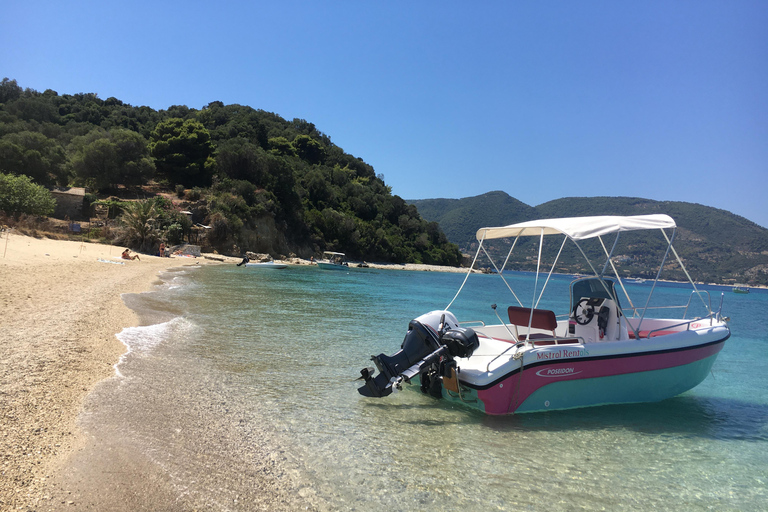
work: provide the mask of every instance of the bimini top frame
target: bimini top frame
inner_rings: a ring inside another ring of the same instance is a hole
[[[472,264],[459,290],[446,308],[450,307],[459,295],[481,252],[484,252],[519,304],[523,305],[502,274],[519,238],[525,236],[536,236],[540,237],[536,276],[532,308],[536,308],[542,296],[566,241],[570,238],[577,247],[597,278],[602,280],[609,264],[631,306],[636,311],[613,262],[612,257],[621,232],[629,231],[659,229],[668,243],[667,247],[637,328],[642,321],[659,277],[671,250],[695,291],[711,316],[712,312],[691,278],[672,244],[676,230],[676,223],[670,216],[662,214],[632,216],[604,216],[561,218],[537,220],[499,227],[486,227],[478,230],[476,236],[480,243]],[[545,235],[565,235],[562,244],[541,291],[537,293],[541,262],[543,239]],[[501,238],[511,238],[515,239],[500,270],[484,248],[483,241]],[[599,239],[606,256],[606,262],[599,273],[577,242],[595,237]],[[608,251],[601,237],[613,233],[617,235],[611,251]],[[672,237],[668,236],[664,229],[672,229]]]

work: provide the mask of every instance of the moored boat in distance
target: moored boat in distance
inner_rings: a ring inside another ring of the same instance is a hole
[[[744,294],[749,294],[750,292],[750,288],[745,285],[736,285],[732,288],[733,293]]]
[[[366,397],[384,397],[410,383],[431,396],[481,410],[492,415],[555,410],[611,404],[660,401],[692,389],[706,377],[731,332],[722,313],[722,293],[718,308],[713,310],[709,291],[699,290],[689,276],[692,289],[686,304],[677,305],[683,315],[671,319],[668,305],[658,309],[650,306],[653,292],[668,259],[674,256],[682,269],[689,275],[672,244],[677,226],[668,215],[640,215],[545,219],[506,226],[483,228],[477,231],[478,248],[472,265],[457,293],[443,310],[429,312],[411,321],[400,350],[392,355],[371,356],[376,367],[360,370],[364,384],[357,390]],[[501,267],[490,261],[511,295],[512,305],[502,308],[507,318],[502,320],[495,303],[490,306],[500,323],[460,322],[449,309],[460,295],[481,252],[488,257],[483,245],[489,240],[511,238],[511,248]],[[613,258],[618,241],[638,230],[659,230],[668,245],[647,299],[636,303],[628,294]],[[559,315],[540,305],[566,241],[575,244],[591,270],[591,275],[573,280],[569,288],[568,310]],[[503,274],[520,237],[536,237],[540,246],[531,305],[525,307]],[[551,236],[563,241],[548,273],[542,265],[542,246]],[[586,257],[596,248],[606,257],[597,266]],[[688,314],[696,308],[703,313],[697,316]]]
[[[266,262],[249,262],[245,264],[245,267],[255,269],[283,269],[287,268],[287,264],[271,261]]]
[[[262,261],[257,261],[251,260],[249,256],[246,254],[241,262],[236,265],[252,269],[285,269],[288,265],[284,263],[274,261],[270,255],[257,255],[251,254],[251,257],[258,257]]]
[[[322,259],[316,261],[318,268],[328,270],[348,270],[349,266],[344,253],[328,251],[324,251]]]

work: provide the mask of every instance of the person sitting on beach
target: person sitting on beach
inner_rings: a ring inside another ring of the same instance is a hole
[[[136,260],[138,259],[140,261],[139,255],[137,254],[132,256],[130,255],[130,251],[127,247],[123,252],[121,258],[122,256],[122,259],[132,260]]]

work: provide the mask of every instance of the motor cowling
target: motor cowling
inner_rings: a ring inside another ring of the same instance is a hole
[[[479,346],[479,340],[474,330],[470,328],[465,328],[457,327],[443,333],[440,340],[441,344],[446,345],[451,356],[454,357],[466,358],[470,357]]]
[[[383,354],[372,357],[372,359],[381,373],[386,375],[387,380],[398,375],[430,354],[439,348],[440,344],[435,334],[426,326],[417,320],[413,320],[409,323],[409,327],[401,346],[401,350],[390,356]]]

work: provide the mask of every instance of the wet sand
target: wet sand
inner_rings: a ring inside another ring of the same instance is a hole
[[[0,403],[0,510],[39,510],[58,509],[65,500],[55,501],[51,481],[68,457],[84,444],[77,425],[77,417],[84,399],[96,383],[115,374],[114,366],[125,349],[115,336],[123,327],[136,325],[137,317],[123,304],[120,294],[148,290],[159,272],[175,266],[209,263],[205,259],[141,257],[141,261],[126,261],[119,259],[121,248],[107,245],[39,239],[5,232],[0,239]]]

